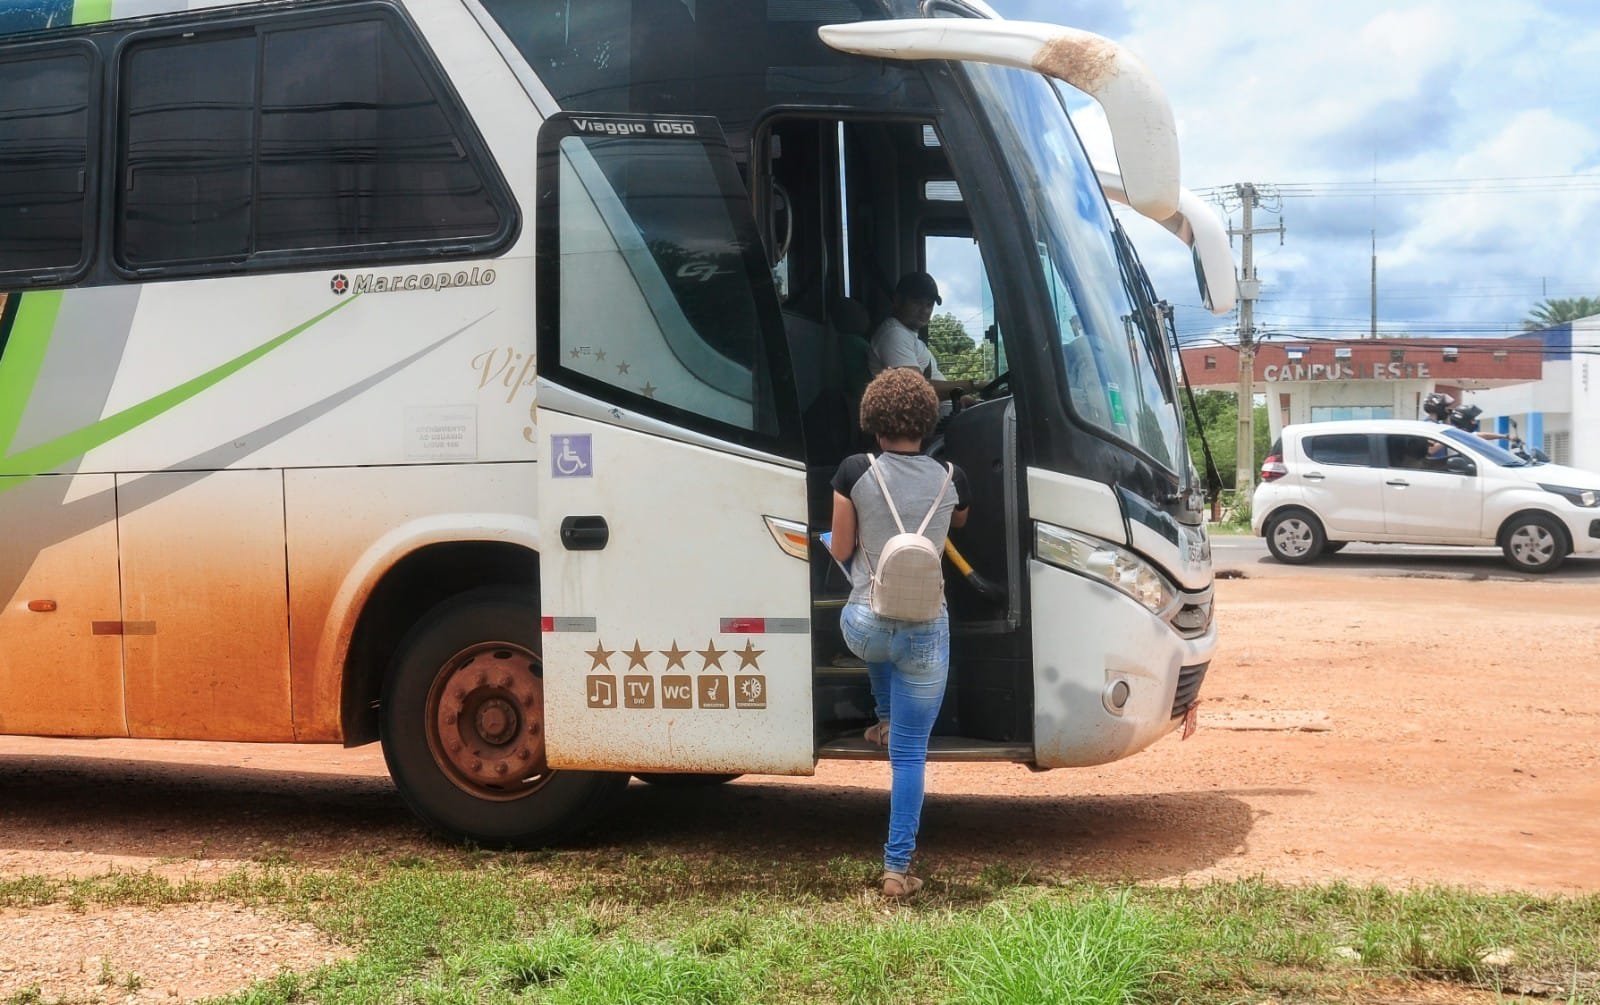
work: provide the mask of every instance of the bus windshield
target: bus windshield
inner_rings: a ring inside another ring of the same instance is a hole
[[[1020,200],[1021,214],[1037,248],[1061,351],[1058,359],[1068,391],[1068,407],[1081,421],[1132,445],[1176,475],[1183,469],[1184,446],[1179,414],[1162,387],[1160,360],[1153,358],[1119,263],[1109,208],[1060,98],[1050,83],[1040,74],[982,63],[965,63],[971,82],[999,143]]]

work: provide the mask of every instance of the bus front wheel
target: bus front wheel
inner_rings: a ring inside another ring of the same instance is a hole
[[[401,640],[381,695],[380,736],[389,771],[407,805],[430,827],[454,841],[474,841],[490,847],[529,847],[557,842],[593,819],[628,781],[625,774],[550,769],[545,759],[543,670],[537,602],[523,592],[479,589],[436,606]]]

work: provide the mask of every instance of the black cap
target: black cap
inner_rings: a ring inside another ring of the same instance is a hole
[[[895,288],[895,298],[902,300],[930,300],[936,304],[943,304],[937,284],[932,276],[925,272],[909,272],[901,277]]]

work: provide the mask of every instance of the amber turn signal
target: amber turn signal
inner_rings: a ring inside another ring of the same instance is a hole
[[[51,600],[32,600],[27,604],[29,611],[40,613],[47,613],[57,611],[57,605],[55,601]]]

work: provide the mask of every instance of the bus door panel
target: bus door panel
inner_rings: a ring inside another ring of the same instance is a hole
[[[108,474],[0,477],[0,665],[0,733],[88,737],[127,736],[122,677],[122,623],[119,611],[114,477]]]
[[[541,408],[539,426],[548,446],[538,475],[547,750],[550,766],[673,771],[809,773],[814,765],[808,565],[782,548],[764,516],[772,512],[803,520],[805,472]]]
[[[809,774],[814,762],[805,464],[793,378],[770,274],[744,187],[714,119],[575,115],[551,118],[540,133],[537,311],[539,342],[537,489],[547,757],[552,768]]]
[[[291,719],[283,484],[281,471],[166,472],[118,477],[118,499],[129,734],[135,737],[286,742],[295,740]]]

